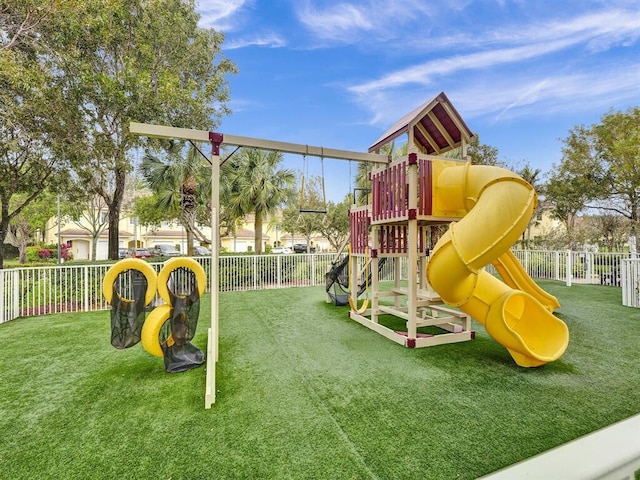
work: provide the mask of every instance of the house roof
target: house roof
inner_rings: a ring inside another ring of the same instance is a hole
[[[254,239],[256,233],[252,230],[241,228],[243,229],[237,229],[235,232],[235,236],[232,231],[227,237],[228,238],[245,238]],[[261,238],[269,240],[270,236],[263,233]]]
[[[60,230],[60,235],[63,236],[89,237],[92,235],[91,234],[89,230],[84,228],[69,228],[61,231]]]
[[[145,234],[146,237],[173,237],[180,238],[186,235],[182,230],[153,230],[155,231],[150,231]]]
[[[437,155],[461,146],[463,140],[468,143],[474,135],[447,97],[442,91],[439,95],[405,115],[388,129],[376,142],[369,147],[369,152],[377,151],[383,146],[391,142],[401,135],[409,132],[413,133],[414,143],[423,153]]]
[[[92,237],[91,231],[85,228],[77,227],[79,228],[68,228],[60,231],[60,236],[71,237]],[[119,236],[124,237],[130,237],[134,235],[127,231],[119,230]],[[103,230],[99,235],[99,237],[108,237],[108,230]]]

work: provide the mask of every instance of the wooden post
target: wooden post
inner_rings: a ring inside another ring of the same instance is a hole
[[[408,309],[407,336],[408,340],[417,338],[417,328],[416,324],[417,308],[417,291],[418,287],[417,283],[418,249],[417,251],[418,235],[417,208],[418,198],[418,171],[417,154],[414,153],[409,155],[407,178],[408,182],[408,209],[409,213],[408,228],[408,241],[406,246],[408,266],[408,287],[407,291],[408,295],[407,304]]]
[[[208,333],[205,394],[205,408],[208,409],[215,403],[216,389],[216,364],[218,360],[219,325],[219,213],[220,204],[219,195],[220,161],[219,150],[220,142],[216,143],[212,138],[212,153],[211,158],[212,180],[211,184],[212,186],[211,198],[212,204],[212,232],[210,281],[211,295],[211,323]]]
[[[379,239],[381,231],[380,225],[372,225],[372,248],[370,252],[372,262],[371,265],[371,276],[372,280],[370,293],[371,311],[371,321],[378,324],[379,296],[378,294],[379,290],[379,260],[380,244]]]

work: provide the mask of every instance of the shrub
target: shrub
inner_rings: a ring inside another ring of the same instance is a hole
[[[37,256],[41,259],[46,260],[52,259],[54,255],[52,251],[50,249],[44,248],[42,249],[41,249],[37,252]]]
[[[26,262],[30,263],[33,262],[37,262],[41,260],[41,259],[38,254],[41,249],[41,247],[35,246],[29,246],[26,250]]]

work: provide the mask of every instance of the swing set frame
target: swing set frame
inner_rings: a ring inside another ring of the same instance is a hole
[[[367,153],[321,147],[225,134],[216,132],[150,124],[131,122],[128,128],[131,134],[157,138],[178,139],[194,142],[209,142],[211,146],[212,192],[212,216],[211,273],[210,277],[211,299],[211,324],[208,330],[208,338],[206,368],[205,408],[209,410],[215,401],[216,394],[215,379],[216,374],[215,367],[218,360],[219,327],[219,282],[218,277],[219,229],[214,227],[219,225],[219,212],[220,208],[219,191],[220,169],[220,145],[227,145],[260,149],[315,157],[342,160],[349,160],[386,165],[391,162],[390,156],[374,153]]]

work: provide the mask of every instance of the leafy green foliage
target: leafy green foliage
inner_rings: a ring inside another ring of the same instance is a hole
[[[324,213],[305,212],[303,210],[315,210],[318,212],[322,212],[327,206],[324,201],[323,186],[323,178],[316,176],[311,176],[300,180],[305,182],[299,186],[299,194],[290,198],[287,206],[283,212],[283,217],[282,224],[284,231],[294,234],[301,234],[305,237],[308,248],[310,248],[312,236],[321,231],[326,218]]]
[[[4,242],[9,230],[9,223],[14,222],[14,234],[18,225],[26,226],[25,221],[16,218],[44,191],[48,189],[54,192],[69,192],[73,183],[69,173],[70,161],[72,157],[74,133],[67,131],[67,116],[73,116],[73,112],[61,99],[61,92],[54,87],[52,73],[42,62],[43,49],[35,33],[36,26],[45,24],[50,12],[51,4],[36,6],[34,2],[12,2],[2,4],[0,24],[6,34],[0,42],[0,130],[0,244]],[[3,265],[3,257],[0,250],[0,269]]]
[[[114,0],[107,2],[91,0],[78,3],[77,8],[63,18],[56,17],[51,27],[43,32],[43,38],[58,55],[51,58],[60,74],[56,80],[60,91],[65,92],[65,101],[75,106],[81,115],[74,125],[75,130],[83,132],[82,146],[84,155],[81,162],[74,163],[74,171],[92,192],[102,197],[109,208],[109,258],[118,259],[118,222],[127,174],[132,170],[128,152],[143,141],[128,133],[128,122],[136,121],[206,129],[213,128],[222,115],[227,113],[226,102],[228,98],[225,76],[235,71],[235,66],[221,55],[222,34],[197,27],[198,18],[192,1],[165,0],[150,2],[142,0]]]
[[[139,168],[149,187],[154,193],[153,199],[155,206],[148,201],[140,202],[140,211],[144,206],[143,224],[153,224],[157,225],[163,220],[177,219],[180,224],[184,227],[187,234],[187,251],[189,255],[193,254],[194,237],[198,238],[202,243],[211,243],[211,239],[206,238],[196,227],[196,223],[200,207],[204,207],[211,196],[211,180],[210,165],[197,151],[194,147],[185,150],[182,142],[176,141],[168,141],[164,159],[147,152]]]
[[[498,149],[490,145],[481,143],[478,135],[476,135],[468,147],[467,151],[467,155],[473,165],[506,166],[498,158]]]
[[[635,233],[640,205],[640,107],[634,107],[625,112],[611,112],[603,116],[600,123],[590,127],[578,126],[571,130],[564,140],[563,155],[560,165],[556,166],[550,176],[546,190],[546,198],[554,207],[554,215],[565,223],[570,239],[570,249],[576,245],[572,234],[578,214],[588,208],[598,208],[627,218],[630,222],[630,244],[635,245]]]
[[[221,172],[220,200],[230,218],[240,218],[249,214],[254,214],[255,250],[258,255],[263,252],[263,220],[275,214],[276,210],[284,204],[295,195],[295,176],[291,170],[280,167],[283,157],[281,152],[266,152],[258,149],[244,148],[223,165]]]
[[[338,250],[350,233],[350,227],[349,210],[353,202],[352,194],[348,194],[340,203],[329,202],[327,206],[327,213],[321,224],[319,231],[325,238],[327,238],[334,249]]]
[[[156,194],[147,195],[139,197],[135,200],[132,215],[136,218],[138,218],[139,224],[149,227],[159,228],[163,221],[171,221],[177,218],[178,212],[174,209],[168,209],[161,206],[161,202]]]

